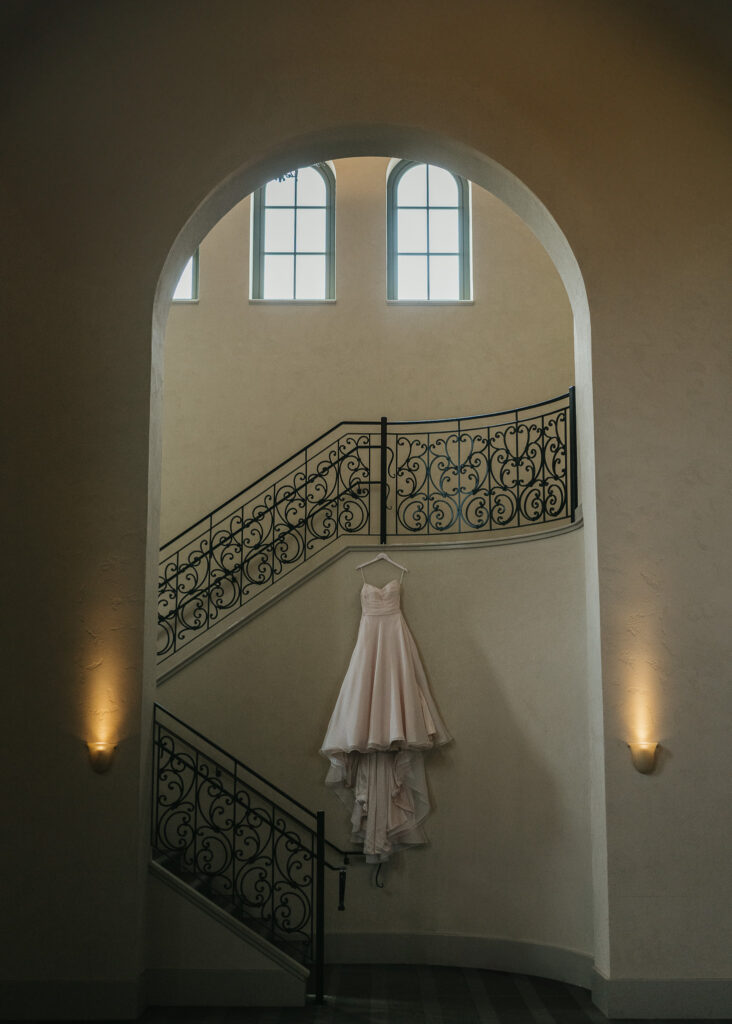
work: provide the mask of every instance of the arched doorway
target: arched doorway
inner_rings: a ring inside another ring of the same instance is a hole
[[[579,268],[565,237],[545,207],[517,178],[493,161],[448,139],[430,136],[415,130],[384,126],[378,129],[331,132],[293,141],[254,166],[241,168],[219,186],[197,210],[182,230],[171,250],[161,276],[156,299],[154,345],[159,351],[168,302],[179,273],[190,252],[221,217],[242,198],[273,177],[295,167],[327,159],[397,153],[407,158],[443,164],[491,192],[522,218],[545,248],[562,279],[573,310],[575,330],[575,362],[580,414],[582,503],[585,517],[585,556],[588,608],[597,610],[597,590],[593,508],[594,476],[592,437],[589,316],[586,295]],[[599,706],[599,669],[596,665],[589,675],[598,685],[594,696],[590,696],[590,710]],[[598,622],[591,614],[588,623],[588,651],[598,650],[591,640]],[[592,830],[596,843],[603,845],[603,824],[598,822]],[[602,777],[597,765],[592,786],[602,786]],[[556,968],[559,974],[572,968]]]

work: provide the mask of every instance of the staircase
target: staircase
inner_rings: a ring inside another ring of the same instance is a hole
[[[430,421],[353,421],[339,423],[168,542],[161,549],[158,610],[158,660],[162,677],[171,674],[189,657],[264,605],[265,595],[284,591],[307,578],[313,567],[322,568],[339,540],[385,544],[388,540],[442,544],[468,541],[508,531],[526,534],[546,533],[574,525],[578,501],[575,396],[573,386],[567,393],[543,403],[492,414]]]
[[[168,542],[161,550],[158,621],[160,678],[166,677],[260,607],[267,592],[284,592],[327,564],[337,540],[461,543],[506,530],[549,534],[574,525],[577,507],[577,457],[574,388],[566,394],[541,404],[484,416],[420,422],[359,421],[340,423]],[[307,973],[317,1001],[323,1001],[325,872],[339,873],[339,909],[343,909],[348,855],[325,839],[324,812],[314,812],[164,708],[155,703],[152,814],[152,869],[162,880],[204,907],[299,980]]]
[[[223,915],[245,927],[261,950],[271,949],[274,959],[288,958],[308,970],[316,1001],[323,1002],[325,871],[339,873],[339,911],[344,909],[347,854],[325,839],[324,812],[309,809],[158,704],[154,705],[151,852],[155,872],[196,894]]]

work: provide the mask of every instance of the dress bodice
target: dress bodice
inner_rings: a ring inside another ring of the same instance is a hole
[[[385,615],[400,612],[400,582],[394,578],[381,589],[364,581],[361,591],[361,602],[363,615]]]

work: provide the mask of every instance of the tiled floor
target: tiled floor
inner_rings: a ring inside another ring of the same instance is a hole
[[[146,1024],[272,1024],[607,1024],[606,1018],[592,1005],[588,991],[573,986],[532,977],[487,971],[443,967],[391,966],[333,966],[327,973],[325,1005],[290,1009],[180,1008],[150,1008],[141,1019]]]

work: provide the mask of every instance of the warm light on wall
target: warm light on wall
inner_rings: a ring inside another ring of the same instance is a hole
[[[90,766],[97,773],[107,772],[111,766],[120,738],[123,733],[124,704],[121,698],[119,679],[119,674],[111,658],[108,656],[89,666],[90,676],[87,680],[83,730],[81,734],[87,747]]]
[[[633,766],[640,774],[649,774],[655,771],[659,746],[656,738],[661,730],[659,721],[660,707],[660,679],[663,669],[656,646],[649,635],[650,627],[647,616],[641,615],[631,619],[632,630],[636,637],[635,648],[629,651],[628,666],[628,686],[625,704],[626,734]]]
[[[655,770],[658,743],[653,737],[657,727],[655,720],[657,716],[657,687],[653,672],[647,662],[635,668],[634,683],[628,695],[628,732],[633,738],[628,741],[634,768],[642,774],[650,774]]]
[[[627,701],[627,718],[628,734],[633,737],[633,741],[639,743],[652,741],[653,736],[657,733],[655,720],[657,716],[657,685],[653,673],[648,664],[635,665],[631,677],[632,681],[629,687]]]
[[[108,741],[88,741],[87,746],[91,766],[94,771],[98,773],[106,772],[112,764],[117,745]]]

